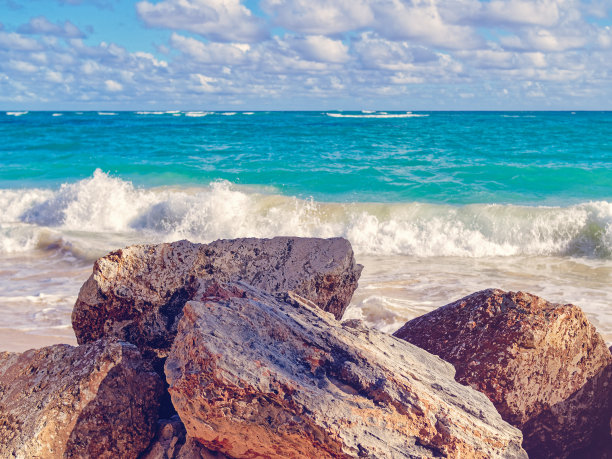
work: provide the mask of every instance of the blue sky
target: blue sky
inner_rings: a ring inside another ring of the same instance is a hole
[[[280,110],[321,109],[453,110],[458,109],[612,109],[612,0],[592,1],[562,0],[219,0],[0,0],[0,110],[67,109],[211,109]]]

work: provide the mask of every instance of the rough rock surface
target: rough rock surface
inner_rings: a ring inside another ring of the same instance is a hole
[[[216,295],[208,294],[205,302],[191,301],[186,304],[177,335],[165,367],[172,400],[190,436],[210,449],[220,451],[231,457],[314,458],[374,457],[378,458],[423,457],[489,458],[504,457],[527,457],[521,446],[521,432],[503,421],[491,403],[484,395],[454,381],[454,368],[446,362],[412,345],[380,332],[363,327],[359,321],[338,322],[307,300],[291,293],[284,303],[243,283],[216,287]]]
[[[563,457],[593,441],[593,434],[609,423],[612,406],[610,398],[612,386],[612,356],[604,341],[577,306],[554,304],[536,296],[520,292],[516,293],[490,289],[478,292],[408,322],[394,335],[422,348],[453,364],[456,369],[456,380],[485,393],[495,405],[504,419],[522,430],[525,438],[523,445],[531,457]]]
[[[362,267],[355,263],[350,243],[342,238],[327,239],[279,237],[272,239],[252,239],[221,240],[208,244],[196,244],[184,241],[167,244],[132,246],[112,253],[100,259],[95,263],[92,275],[81,288],[72,316],[73,327],[80,345],[109,335],[136,344],[147,358],[166,356],[171,346],[184,305],[202,285],[214,280],[224,282],[240,280],[270,293],[283,293],[294,291],[340,319],[348,305],[355,289]]]
[[[33,458],[89,457],[104,458],[136,458],[149,444],[155,432],[159,397],[162,390],[162,381],[149,365],[143,361],[137,348],[131,344],[101,340],[81,347],[58,345],[21,353],[0,353],[0,457]]]
[[[208,450],[192,438],[187,437],[185,427],[178,416],[174,416],[169,419],[162,419],[158,421],[158,427],[156,435],[150,447],[139,459],[227,459],[227,457],[221,453]]]

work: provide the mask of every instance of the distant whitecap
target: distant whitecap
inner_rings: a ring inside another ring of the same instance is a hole
[[[211,112],[193,111],[191,112],[187,112],[186,111],[185,116],[190,117],[203,117],[208,115],[212,113]]]
[[[326,113],[326,115],[331,117],[338,118],[374,118],[378,119],[397,118],[405,118],[422,117],[426,117],[430,115],[426,114],[414,114],[410,112],[399,114],[389,114],[385,112],[379,112],[381,113],[369,114],[353,114],[331,113]]]

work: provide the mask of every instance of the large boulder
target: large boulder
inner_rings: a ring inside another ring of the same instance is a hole
[[[149,444],[155,433],[159,402],[163,387],[161,379],[142,358],[137,348],[131,344],[101,340],[84,346],[57,345],[21,353],[0,353],[0,457],[33,458],[91,457],[102,458],[136,458]]]
[[[375,330],[365,328],[359,321],[338,322],[311,302],[291,292],[283,302],[243,283],[210,288],[204,301],[191,301],[186,304],[177,335],[165,365],[166,374],[173,403],[185,426],[189,437],[210,449],[219,451],[231,457],[305,457],[328,458],[367,457],[387,458],[414,457],[453,457],[476,458],[527,457],[521,446],[522,436],[519,430],[503,421],[489,400],[482,394],[454,381],[454,367],[417,347]]]
[[[610,415],[612,410],[612,356],[604,341],[577,306],[554,304],[536,296],[520,292],[516,293],[490,289],[478,292],[408,322],[394,335],[426,350],[453,364],[457,370],[456,380],[484,393],[493,402],[504,419],[523,431],[525,448],[531,457],[566,457],[572,452],[589,445],[598,432],[609,432]]]
[[[294,291],[340,319],[349,303],[355,289],[362,267],[355,262],[350,243],[342,238],[329,239],[279,237],[272,239],[252,239],[221,240],[208,244],[196,244],[185,241],[155,245],[137,245],[116,251],[96,261],[92,274],[81,289],[72,314],[72,323],[79,345],[107,336],[111,336],[136,344],[147,358],[164,358],[170,349],[185,302],[210,281],[230,282],[240,280],[268,292],[281,294]]]

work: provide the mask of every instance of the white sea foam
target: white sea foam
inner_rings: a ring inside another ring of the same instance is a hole
[[[6,115],[11,116],[21,116],[25,115],[29,113],[28,111],[17,111],[13,112],[6,112]]]
[[[88,253],[85,246],[107,251],[123,241],[166,241],[184,238],[203,242],[221,238],[246,237],[269,237],[284,235],[324,237],[343,236],[351,241],[357,253],[435,257],[478,257],[536,255],[542,256],[567,255],[608,258],[612,255],[612,203],[603,201],[584,203],[567,207],[536,207],[480,204],[457,206],[416,203],[385,204],[377,203],[323,203],[239,187],[226,182],[217,182],[202,188],[169,188],[139,189],[130,183],[97,170],[91,178],[65,185],[54,191],[38,189],[0,190],[0,208],[5,209],[0,219],[0,252],[26,251],[36,247],[50,246],[77,253]]]
[[[203,117],[208,115],[212,113],[209,112],[186,112],[185,115],[187,117]]]
[[[169,112],[159,111],[139,111],[135,113],[141,115],[162,115]]]
[[[55,117],[59,117],[64,115],[61,113],[53,113],[52,116]]]
[[[114,116],[118,114],[114,112],[96,112],[101,116]]]
[[[254,112],[242,112],[243,115],[254,115]]]
[[[426,114],[414,114],[410,112],[399,114],[389,114],[385,112],[376,113],[368,114],[364,112],[364,114],[352,114],[330,113],[326,113],[326,115],[331,117],[338,118],[378,118],[382,119],[389,118],[401,118],[422,117],[426,117],[430,115]]]
[[[226,116],[231,116],[236,115],[236,112],[224,112],[222,113],[221,114],[221,115]]]

